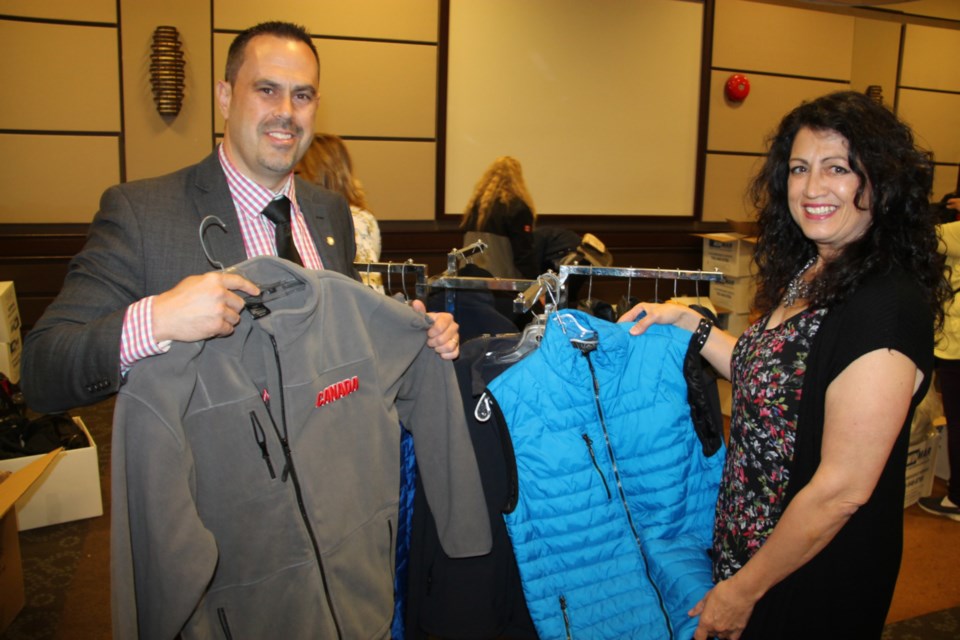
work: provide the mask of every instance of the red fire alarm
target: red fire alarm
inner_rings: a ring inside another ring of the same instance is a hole
[[[749,94],[750,90],[750,83],[746,76],[739,74],[733,74],[728,79],[725,86],[725,94],[728,99],[735,102],[743,102]]]

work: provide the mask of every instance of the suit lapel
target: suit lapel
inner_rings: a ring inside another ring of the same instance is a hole
[[[341,271],[343,267],[335,259],[341,254],[335,246],[336,238],[331,222],[325,214],[325,209],[314,195],[313,191],[301,186],[303,181],[298,181],[296,189],[298,204],[306,222],[309,231],[325,268]]]
[[[247,258],[236,210],[216,151],[198,165],[197,176],[195,186],[194,201],[198,227],[207,216],[216,216],[223,224],[223,229],[214,223],[207,226],[204,235],[204,241],[211,259],[221,262],[225,268],[243,261]]]

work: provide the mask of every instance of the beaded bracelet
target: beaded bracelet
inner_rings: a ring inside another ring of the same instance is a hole
[[[712,321],[706,318],[701,318],[692,338],[696,344],[698,352],[702,350],[714,325]]]

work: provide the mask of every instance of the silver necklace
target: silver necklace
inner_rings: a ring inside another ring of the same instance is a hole
[[[818,256],[814,256],[802,267],[787,286],[782,302],[785,309],[789,309],[795,304],[798,299],[806,299],[812,291],[813,287],[812,283],[804,280],[803,276],[806,271],[815,264]]]

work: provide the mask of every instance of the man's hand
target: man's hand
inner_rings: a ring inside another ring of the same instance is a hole
[[[949,209],[951,209],[960,213],[960,197],[952,198],[948,199],[945,206]]]
[[[433,348],[443,359],[450,360],[456,359],[459,355],[459,326],[454,320],[453,316],[448,313],[443,312],[439,313],[427,313],[434,321],[428,330],[427,346]],[[426,313],[426,308],[423,302],[415,299],[412,303],[412,308],[421,312]]]
[[[158,342],[169,340],[189,342],[231,334],[239,321],[245,301],[236,291],[256,296],[259,292],[258,287],[240,275],[220,272],[210,272],[202,275],[188,276],[173,288],[154,297],[152,310],[154,339]]]

